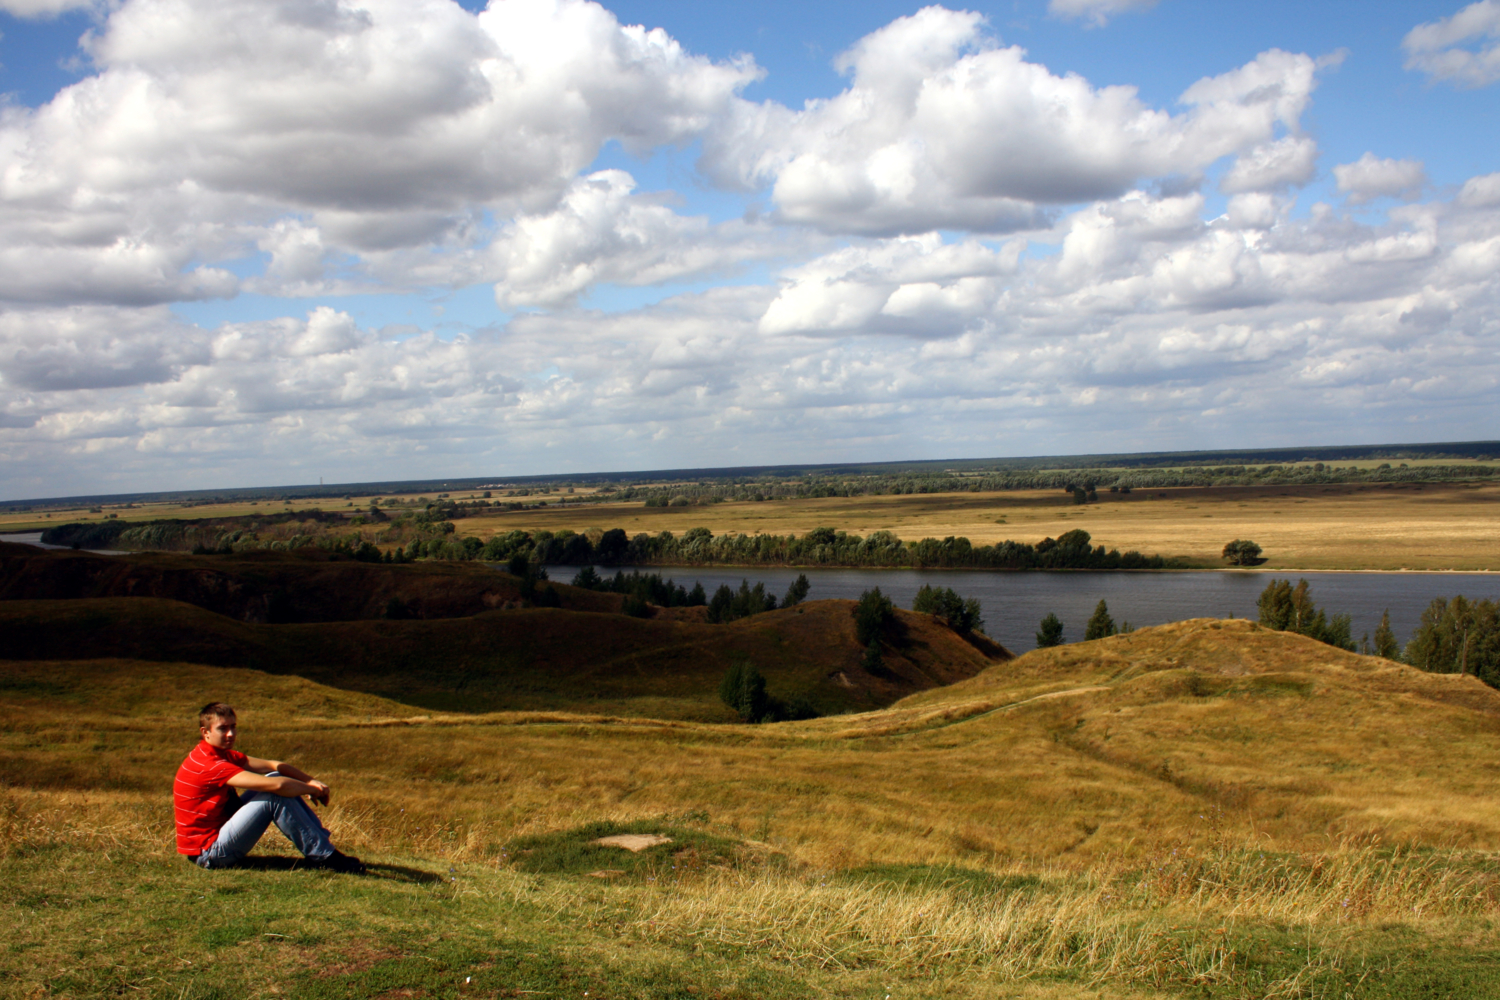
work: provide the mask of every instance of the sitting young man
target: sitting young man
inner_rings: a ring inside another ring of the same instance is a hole
[[[253,758],[234,750],[237,720],[233,706],[213,702],[202,709],[199,716],[201,740],[180,766],[173,786],[178,851],[205,869],[233,867],[243,861],[272,821],[310,862],[310,866],[343,872],[363,873],[363,863],[336,850],[312,808],[300,797],[305,795],[326,806],[330,799],[330,788],[289,763]]]

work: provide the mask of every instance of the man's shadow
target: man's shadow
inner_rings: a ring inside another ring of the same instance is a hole
[[[366,862],[367,874],[384,879],[425,885],[445,881],[440,874],[399,865]],[[317,871],[308,866],[304,858],[276,855],[253,855],[243,859],[236,867],[245,870],[268,871],[291,871],[296,870]]]

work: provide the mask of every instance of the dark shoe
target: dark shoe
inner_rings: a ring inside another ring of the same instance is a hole
[[[344,854],[335,849],[330,855],[322,858],[308,859],[308,867],[319,869],[351,874],[362,874],[366,873],[366,867],[358,858]]]

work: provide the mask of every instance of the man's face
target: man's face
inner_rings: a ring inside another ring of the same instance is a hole
[[[237,735],[236,729],[237,723],[235,716],[225,717],[216,716],[211,718],[209,726],[200,728],[203,740],[213,747],[223,749],[232,749]]]

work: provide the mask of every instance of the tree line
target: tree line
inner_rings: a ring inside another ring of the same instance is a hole
[[[1493,478],[1500,470],[1488,465],[1467,464],[1417,466],[1383,463],[1375,467],[1318,463],[1307,465],[1230,465],[1159,468],[1090,468],[1047,470],[1014,469],[968,473],[916,473],[710,480],[686,483],[630,485],[603,495],[583,497],[583,501],[639,501],[648,506],[685,506],[725,502],[939,493],[1032,490],[1061,490],[1070,493],[1177,487],[1330,485],[1335,484],[1404,484]]]
[[[567,530],[530,532],[515,530],[485,541],[431,539],[406,546],[407,555],[418,552],[430,558],[481,559],[499,563],[521,553],[534,562],[552,565],[678,565],[861,566],[891,568],[1090,569],[1162,569],[1169,565],[1166,559],[1092,545],[1089,533],[1079,528],[1034,544],[1011,541],[975,546],[966,537],[927,538],[908,542],[885,530],[863,537],[822,526],[803,535],[737,534],[714,535],[708,528],[695,527],[678,536],[669,531],[631,536],[617,527],[594,538]]]

